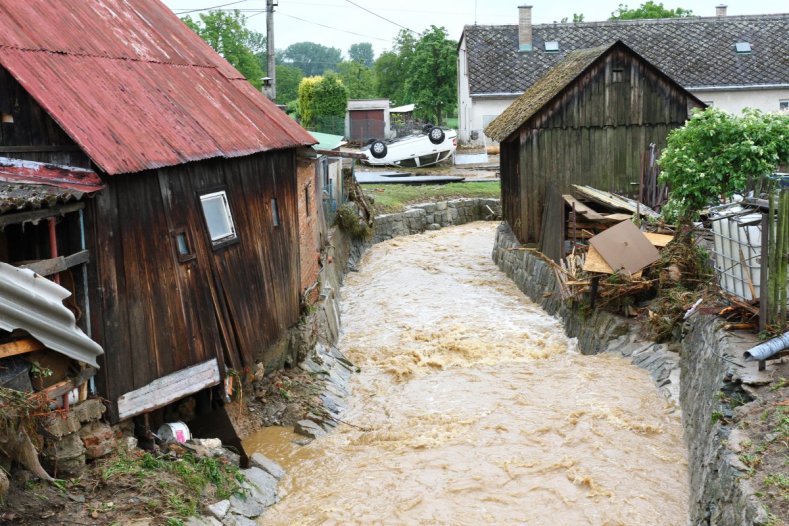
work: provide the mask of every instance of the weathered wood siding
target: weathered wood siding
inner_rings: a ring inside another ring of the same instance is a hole
[[[158,170],[106,178],[108,189],[95,199],[90,209],[94,255],[92,297],[94,337],[106,349],[99,378],[102,391],[112,402],[125,393],[141,387],[162,376],[205,361],[213,357],[237,369],[251,367],[284,332],[299,319],[299,266],[295,150],[289,150],[240,158],[208,160]],[[217,190],[226,190],[238,241],[219,248],[212,246],[198,196]],[[179,257],[174,236],[185,231],[193,258],[185,262]],[[271,199],[276,197],[280,216],[280,226],[273,226]]]
[[[59,126],[4,68],[0,68],[0,112],[13,117],[13,123],[0,123],[0,156],[12,158],[87,168],[92,167],[89,159]]]
[[[522,243],[539,243],[542,229],[543,207],[547,183],[556,184],[560,193],[568,193],[571,184],[587,184],[603,190],[630,195],[638,190],[641,156],[651,142],[663,149],[669,131],[682,125],[687,120],[689,105],[696,104],[686,92],[669,81],[650,65],[623,49],[615,49],[593,66],[503,143],[502,158],[502,192],[505,197],[504,217]],[[509,142],[518,143],[517,162],[511,160]]]

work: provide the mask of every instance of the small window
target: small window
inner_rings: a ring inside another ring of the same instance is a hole
[[[559,42],[557,41],[545,41],[544,44],[544,48],[546,52],[556,53],[559,52]]]
[[[191,248],[191,243],[187,233],[184,230],[174,231],[173,233],[178,261],[183,262],[190,261],[196,257]]]
[[[215,245],[223,244],[236,239],[236,234],[232,217],[225,190],[202,195],[201,194],[200,199],[211,241]]]
[[[789,111],[789,99],[785,100],[779,100],[779,109],[785,111]]]
[[[752,50],[749,42],[738,42],[736,43],[735,44],[735,50],[737,54],[750,54]]]
[[[272,197],[271,202],[272,222],[275,227],[280,225],[280,216],[278,208],[277,199]]]
[[[4,124],[13,124],[14,120],[13,115],[3,112],[1,115],[1,122]]]
[[[306,184],[304,192],[306,212],[306,216],[309,217],[311,216],[311,184]]]
[[[624,82],[624,68],[613,68],[612,71],[612,82],[615,83],[619,83]]]

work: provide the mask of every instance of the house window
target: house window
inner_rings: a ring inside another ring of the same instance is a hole
[[[191,248],[191,243],[187,233],[185,230],[179,230],[173,232],[177,257],[180,262],[190,261],[196,257]]]
[[[212,243],[216,246],[237,239],[236,233],[228,201],[227,196],[225,191],[218,191],[199,196],[206,223]]]
[[[779,100],[779,109],[783,111],[789,111],[789,99],[785,100]]]
[[[752,50],[751,46],[749,42],[739,42],[735,43],[735,50],[737,54],[750,54]]]
[[[559,42],[557,41],[545,41],[544,44],[544,48],[546,52],[553,53],[558,53],[559,51]]]
[[[14,119],[12,115],[7,113],[2,112],[0,119],[2,123],[5,124],[12,124],[14,123]]]
[[[621,68],[613,68],[612,71],[612,82],[615,83],[619,83],[624,82],[624,68],[619,67]]]
[[[278,208],[277,199],[272,197],[271,202],[271,207],[273,226],[280,226],[280,216]]]

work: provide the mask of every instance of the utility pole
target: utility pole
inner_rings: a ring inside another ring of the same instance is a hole
[[[266,0],[266,8],[267,20],[266,24],[267,30],[266,39],[267,37],[267,75],[270,79],[269,97],[272,101],[276,101],[276,81],[275,58],[274,33],[274,7],[278,5],[274,0]]]

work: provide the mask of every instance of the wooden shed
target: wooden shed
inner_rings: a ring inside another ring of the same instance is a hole
[[[556,227],[564,210],[561,195],[567,192],[572,184],[588,185],[603,190],[632,196],[638,190],[643,152],[652,144],[662,148],[670,131],[684,124],[692,108],[705,107],[703,103],[623,43],[618,41],[612,45],[569,53],[565,59],[549,71],[486,128],[485,134],[501,143],[501,176],[503,215],[521,243],[536,244],[545,254],[555,258],[563,256],[561,229]]]
[[[285,359],[275,344],[299,318],[300,271],[298,217],[297,150],[317,141],[259,92],[158,0],[65,0],[60,2],[0,0],[0,111],[3,115],[0,151],[5,156],[93,169],[107,187],[85,205],[88,264],[89,329],[91,337],[105,349],[97,382],[98,393],[110,401],[111,419],[120,420],[144,413],[221,382],[229,367],[240,372],[262,361],[274,368]]]

